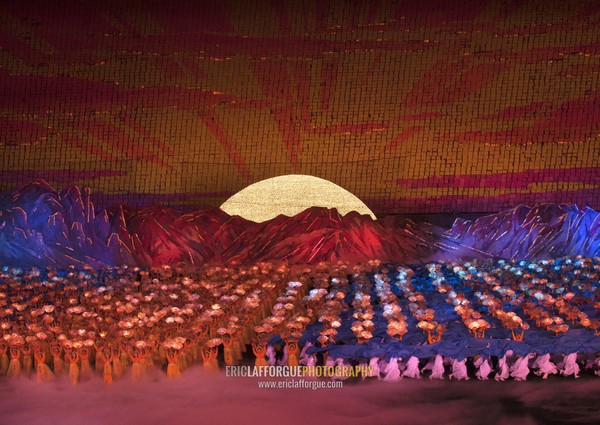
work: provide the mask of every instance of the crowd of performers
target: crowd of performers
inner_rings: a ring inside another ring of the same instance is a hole
[[[600,358],[595,350],[580,352],[567,349],[554,352],[533,348],[525,353],[507,349],[500,353],[466,351],[464,355],[451,356],[440,349],[454,337],[448,330],[460,327],[471,338],[478,341],[510,340],[524,345],[533,327],[551,338],[559,338],[573,330],[583,331],[593,342],[600,339],[600,258],[575,258],[534,262],[482,261],[434,263],[416,267],[383,265],[377,260],[353,266],[343,262],[291,267],[285,263],[262,263],[247,266],[163,267],[144,269],[135,267],[28,270],[4,267],[0,273],[0,375],[33,377],[41,382],[64,376],[74,384],[98,374],[107,384],[116,379],[139,379],[150,370],[162,370],[170,377],[177,377],[189,366],[199,362],[205,370],[217,372],[221,366],[239,364],[304,366],[370,365],[374,377],[389,381],[426,376],[432,379],[525,379],[534,373],[544,378],[556,374],[577,377],[582,373],[600,375]]]

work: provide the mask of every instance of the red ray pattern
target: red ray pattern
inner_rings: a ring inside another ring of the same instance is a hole
[[[408,188],[433,187],[489,188],[502,188],[509,187],[519,189],[526,188],[533,182],[537,183],[560,182],[579,182],[582,176],[588,177],[591,183],[600,184],[600,169],[593,167],[586,167],[584,168],[569,168],[545,170],[528,170],[523,172],[513,173],[481,174],[435,176],[424,179],[399,179],[395,181],[397,185]]]
[[[321,113],[326,114],[329,109],[331,103],[331,99],[335,92],[338,73],[339,65],[337,62],[329,61],[324,61],[321,70],[321,84],[319,108]]]
[[[271,112],[276,122],[287,151],[290,163],[294,166],[298,164],[301,155],[300,134],[299,122],[296,118],[296,113],[287,62],[281,61],[262,61],[254,65],[256,74],[264,94],[271,102]],[[272,78],[277,75],[276,81]]]
[[[164,200],[168,205],[185,204],[184,194],[215,194],[194,197],[189,206],[219,205],[226,197],[258,179],[294,172],[312,173],[354,190],[376,213],[492,211],[522,202],[577,202],[600,208],[598,172],[600,149],[600,8],[593,0],[564,5],[539,0],[454,2],[443,0],[370,1],[320,0],[299,5],[290,1],[260,0],[253,4],[204,0],[79,2],[26,0],[2,3],[0,10],[0,152],[6,172],[0,190],[12,189],[34,175],[62,184],[71,179],[106,195],[134,203]],[[199,170],[191,179],[189,169]],[[206,191],[209,184],[219,188]]]
[[[241,176],[249,180],[252,176],[251,172],[245,163],[243,158],[237,150],[235,146],[235,141],[228,135],[224,126],[215,114],[206,114],[202,115],[202,121],[220,144],[232,162],[237,168]]]

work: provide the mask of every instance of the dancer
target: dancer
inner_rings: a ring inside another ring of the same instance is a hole
[[[313,355],[308,356],[306,365],[308,369],[309,368],[314,368],[317,364],[317,356],[313,354]]]
[[[106,345],[105,343],[101,343],[97,344],[98,343],[94,342],[95,356],[94,363],[95,361],[95,369],[97,373],[100,373],[103,369],[104,366],[103,361],[102,351],[103,351]]]
[[[112,346],[108,345],[104,347],[101,353],[101,357],[103,364],[103,380],[105,384],[112,384],[113,380],[112,371],[112,367],[111,363],[113,358]]]
[[[142,359],[140,351],[136,348],[129,349],[129,355],[132,362],[132,379],[135,381],[139,381],[142,376]]]
[[[204,346],[201,352],[201,354],[203,361],[204,370],[208,372],[218,372],[219,370],[217,361],[218,349],[217,347],[212,347]],[[264,355],[262,359],[264,362]]]
[[[22,358],[22,371],[24,375],[28,377],[32,374],[33,370],[33,366],[32,349],[28,344],[24,344],[21,348]]]
[[[178,354],[176,350],[170,347],[166,352],[167,362],[168,360],[167,375],[170,378],[176,378],[180,376],[181,372],[178,363]]]
[[[19,377],[21,373],[21,366],[20,362],[21,350],[17,347],[10,347],[10,356],[11,358],[8,369],[7,374],[8,377]]]
[[[443,380],[445,371],[443,356],[439,354],[438,353],[435,357],[431,371],[431,375],[429,377],[430,380],[437,379]]]
[[[526,355],[519,357],[514,364],[511,369],[510,376],[514,378],[517,381],[525,381],[530,372],[529,365],[528,367],[529,361],[533,356],[533,352]]]
[[[266,360],[265,357],[266,353],[264,345],[260,342],[256,343],[252,343],[252,349],[255,356],[255,367],[265,367],[269,365]],[[204,359],[204,349],[202,353]]]
[[[466,363],[467,358],[461,360],[453,359],[452,364],[452,371],[449,377],[450,380],[454,378],[458,380],[470,380],[467,372]]]
[[[276,353],[273,345],[268,345],[265,353],[266,361],[269,366],[275,366],[277,362],[276,357]]]
[[[76,350],[68,350],[65,354],[67,363],[69,364],[68,372],[69,380],[72,385],[77,385],[79,380],[79,369],[77,363],[79,360],[79,356]]]
[[[551,361],[551,357],[550,353],[546,353],[548,354],[539,355],[535,360],[532,366],[535,370],[536,368],[535,374],[542,377],[543,379],[547,379],[548,375],[553,374],[553,375],[558,373],[558,370],[555,364]]]
[[[299,363],[303,365],[307,365],[309,357],[307,354],[307,350],[311,347],[313,346],[313,344],[309,342],[306,342],[306,343],[303,347],[300,353],[300,358]]]
[[[82,380],[86,380],[90,378],[92,373],[91,366],[89,362],[89,351],[88,347],[84,346],[79,348],[78,352],[80,359],[81,363],[80,376]]]
[[[371,377],[377,377],[378,380],[381,380],[381,370],[379,364],[379,360],[381,360],[377,357],[372,357],[369,362],[369,366],[372,373]]]
[[[235,365],[236,361],[236,356],[234,352],[234,342],[230,334],[226,333],[222,336],[222,341],[224,349],[224,359],[225,365],[232,366],[230,365]]]
[[[562,367],[560,369],[560,374],[564,376],[569,376],[573,375],[575,378],[579,378],[580,367],[577,362],[577,352],[571,353],[565,356],[564,360],[561,363]]]
[[[45,352],[41,347],[37,347],[34,351],[34,356],[36,363],[36,368],[37,382],[42,383],[51,380],[53,376],[52,372],[49,367],[45,362]]]
[[[495,376],[495,381],[503,381],[509,378],[510,374],[509,359],[513,354],[513,350],[508,350],[504,355],[504,356],[499,359],[499,369]]]
[[[127,367],[129,365],[130,361],[128,349],[129,346],[127,342],[123,341],[120,345],[119,349],[120,353],[120,360],[121,366],[123,369]]]
[[[50,351],[53,358],[53,367],[54,375],[58,377],[65,373],[66,373],[66,367],[65,363],[61,357],[63,351],[61,346],[57,342],[53,342],[49,344],[50,348]]]
[[[120,378],[123,374],[123,365],[122,360],[121,349],[118,345],[113,348],[112,353],[112,364],[113,374],[115,378]]]
[[[406,364],[406,368],[402,374],[403,377],[413,378],[416,379],[421,379],[420,371],[419,366],[419,359],[415,356],[411,356],[408,360]]]
[[[151,351],[149,346],[145,346],[140,349],[140,362],[142,374],[144,376],[145,372],[152,369],[154,365],[152,357],[152,351]]]
[[[342,372],[346,369],[347,365],[347,361],[341,357],[336,359],[335,366],[335,374],[333,378],[335,380],[344,380],[348,378],[348,376]]]
[[[7,353],[8,351],[8,345],[4,340],[0,340],[0,375],[6,375],[7,372],[9,368],[9,361]]]
[[[288,340],[286,343],[288,354],[288,360],[287,364],[291,367],[295,367],[299,366],[298,356],[297,358],[298,345],[297,341],[292,340]]]
[[[235,359],[238,363],[239,362],[243,360],[243,352],[246,352],[246,348],[245,344],[242,344],[240,332],[236,332],[237,333],[233,336],[232,336],[234,343],[234,347]],[[198,343],[195,344],[198,346]]]
[[[398,358],[392,357],[387,365],[384,370],[385,375],[383,380],[387,382],[396,382],[402,378],[399,368],[398,362]]]
[[[478,380],[487,380],[492,371],[492,369],[488,358],[482,355],[478,355],[473,365],[477,368],[476,376]]]

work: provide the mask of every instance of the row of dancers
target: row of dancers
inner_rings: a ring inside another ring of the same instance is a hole
[[[66,348],[57,342],[44,346],[37,345],[32,347],[25,345],[17,347],[0,342],[0,375],[10,378],[33,377],[40,383],[51,381],[65,377],[74,385],[89,379],[94,375],[101,376],[105,383],[110,384],[116,379],[120,379],[127,376],[135,381],[139,380],[150,371],[163,370],[171,379],[180,376],[183,370],[196,363],[203,363],[205,370],[214,372],[219,370],[218,359],[218,348],[192,343],[180,350],[158,346],[121,346],[110,344]],[[242,353],[235,350],[229,343],[225,349],[225,356],[229,355],[238,359],[242,359]]]
[[[457,359],[438,354],[430,358],[420,359],[414,355],[406,359],[395,357],[388,359],[376,357],[358,362],[359,366],[369,368],[373,378],[393,382],[405,378],[421,379],[424,375],[432,379],[469,380],[472,376],[479,380],[489,380],[504,381],[511,378],[517,381],[524,381],[533,374],[545,379],[552,375],[559,375],[567,377],[579,378],[582,371],[587,371],[592,375],[600,376],[600,354],[585,354],[571,353],[564,355],[539,354],[531,353],[521,356],[515,355],[512,350],[508,350],[503,357],[498,357],[480,355],[470,358]],[[342,367],[356,362],[352,362],[347,359],[324,356],[323,365],[330,367]],[[316,355],[307,355],[305,346],[300,355],[300,363],[309,367],[317,365],[318,359]],[[282,364],[275,361],[268,364]]]
[[[429,358],[421,359],[415,356],[404,359],[397,357],[386,358],[382,356],[359,360],[350,360],[322,353],[318,354],[308,354],[311,343],[306,343],[298,356],[298,345],[294,340],[281,346],[269,345],[259,342],[252,345],[255,366],[306,366],[310,368],[319,365],[345,370],[350,366],[358,366],[363,370],[370,370],[370,378],[391,382],[399,381],[404,378],[420,379],[425,376],[431,379],[467,380],[471,379],[503,381],[509,379],[524,381],[533,375],[546,379],[552,375],[579,378],[581,373],[600,376],[600,354],[571,353],[564,355],[541,354],[532,353],[520,356],[509,350],[501,357],[480,355],[459,359],[438,354]],[[231,365],[251,361],[249,354],[244,356],[241,349],[226,342],[221,352],[217,347],[202,347],[191,345],[183,350],[134,348],[126,349],[108,345],[74,350],[63,350],[57,345],[48,346],[46,350],[20,351],[14,347],[10,348],[10,361],[4,346],[0,344],[0,375],[11,377],[36,377],[38,382],[46,382],[65,376],[74,385],[96,374],[102,376],[105,383],[110,383],[127,375],[134,380],[139,380],[151,370],[164,370],[169,378],[178,378],[185,369],[193,364],[202,363],[204,371],[215,373],[220,370],[220,364]],[[348,379],[342,373],[332,379]]]

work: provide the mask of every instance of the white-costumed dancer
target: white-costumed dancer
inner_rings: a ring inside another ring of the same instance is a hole
[[[517,381],[525,381],[530,372],[529,365],[529,360],[533,357],[534,353],[530,353],[517,359],[511,370],[510,376],[514,378]]]
[[[495,381],[503,381],[509,378],[510,375],[509,358],[511,358],[513,354],[513,350],[508,350],[503,357],[499,359],[498,371],[495,376]]]
[[[431,368],[432,372],[429,378],[430,380],[435,379],[444,379],[445,370],[443,356],[439,354],[438,353],[435,357],[432,369]]]
[[[402,376],[410,378],[419,379],[421,378],[421,375],[419,367],[419,360],[416,356],[411,356],[408,360],[406,364],[406,370],[403,371]]]
[[[477,369],[476,376],[478,380],[488,380],[489,375],[491,374],[492,370],[489,360],[486,356],[480,355],[474,363],[474,365]]]
[[[383,380],[389,382],[396,382],[401,379],[401,376],[397,358],[392,357],[384,370],[385,375]]]
[[[535,360],[532,366],[532,368],[536,369],[535,374],[542,377],[543,379],[547,379],[548,375],[553,374],[557,374],[558,370],[555,364],[551,360],[551,356],[548,352],[547,354],[539,355]]]
[[[274,347],[271,345],[269,345],[266,350],[265,355],[267,362],[268,366],[275,366],[277,362],[276,359],[276,355]]]
[[[466,364],[466,358],[462,360],[453,359],[452,364],[452,371],[450,375],[449,374],[449,379],[465,380],[469,380]]]
[[[575,378],[579,378],[580,367],[577,362],[577,353],[571,353],[566,355],[564,359],[561,363],[562,367],[560,367],[560,374],[564,376],[569,376],[574,375]]]
[[[600,376],[600,356],[597,356],[594,363],[594,372],[596,376]]]

